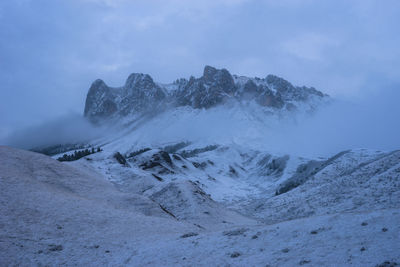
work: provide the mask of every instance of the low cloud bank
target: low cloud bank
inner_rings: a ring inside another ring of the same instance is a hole
[[[387,151],[400,149],[400,106],[397,102],[400,98],[400,93],[396,90],[382,90],[379,94],[375,93],[360,99],[352,101],[335,100],[330,104],[320,108],[313,114],[309,116],[298,115],[281,120],[269,116],[262,112],[256,107],[233,108],[219,107],[208,110],[185,110],[168,112],[149,121],[134,133],[132,133],[132,140],[137,140],[138,144],[146,145],[178,142],[184,140],[225,145],[234,144],[254,149],[262,149],[273,153],[288,154],[294,154],[307,157],[329,156],[344,150],[362,148]]]
[[[69,114],[43,123],[38,125],[15,131],[3,140],[0,142],[3,144],[19,148],[28,149],[59,144],[76,143],[86,142],[101,136],[101,129],[95,127],[79,114]]]
[[[139,147],[149,145],[157,146],[162,144],[186,141],[200,142],[206,144],[214,143],[224,145],[235,144],[255,149],[260,149],[274,153],[291,154],[308,157],[329,156],[344,150],[362,148],[391,151],[400,148],[400,106],[397,102],[400,98],[400,92],[393,89],[374,94],[354,102],[336,100],[331,104],[320,108],[311,116],[299,116],[294,119],[280,121],[267,116],[256,107],[238,108],[219,107],[208,110],[195,110],[183,108],[179,110],[170,110],[148,121],[128,134],[126,142],[130,145],[135,144]],[[72,114],[39,125],[15,132],[0,143],[26,149],[59,144],[89,142],[106,134],[115,135],[104,128],[95,127],[79,114]]]
[[[400,98],[400,92],[394,89],[392,90],[385,90],[380,94],[376,93],[360,100],[351,102],[341,101],[337,101],[319,111],[313,116],[305,119],[298,122],[296,126],[289,127],[276,135],[276,144],[284,150],[314,155],[335,153],[343,150],[357,148],[364,148],[382,150],[391,150],[400,149],[400,106],[398,102]]]

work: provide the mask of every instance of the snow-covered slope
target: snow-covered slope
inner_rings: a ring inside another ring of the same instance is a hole
[[[154,266],[208,266],[212,265],[253,266],[351,266],[392,266],[400,261],[399,152],[387,154],[359,151],[343,153],[307,182],[289,191],[286,201],[283,194],[277,196],[267,189],[281,180],[279,170],[275,170],[276,178],[266,177],[263,184],[260,176],[257,182],[244,179],[241,170],[226,176],[225,181],[210,178],[209,195],[203,190],[200,182],[188,180],[200,177],[205,170],[193,171],[193,175],[178,176],[164,175],[161,181],[154,176],[134,173],[134,166],[149,158],[159,162],[157,171],[178,170],[178,159],[171,161],[151,156],[152,151],[143,152],[124,166],[101,152],[68,164],[59,162],[43,155],[0,146],[0,202],[0,225],[1,229],[0,262],[2,266],[13,265],[25,266],[40,265],[80,265],[97,266],[101,265]],[[215,158],[228,152],[217,149],[200,153],[202,158]],[[238,202],[232,203],[230,199],[213,200],[212,196],[235,195]],[[248,214],[248,218],[224,207],[224,203]],[[355,177],[350,183],[345,182],[350,179],[337,177],[344,169],[347,177]],[[117,187],[108,181],[112,174]],[[185,165],[195,161],[180,159]],[[103,159],[102,169],[95,165]],[[324,188],[334,186],[332,193]],[[246,186],[247,193],[240,194]],[[143,184],[147,184],[147,190],[143,190]],[[211,190],[218,187],[222,192]],[[224,185],[232,190],[225,191]],[[261,206],[253,209],[255,203]]]

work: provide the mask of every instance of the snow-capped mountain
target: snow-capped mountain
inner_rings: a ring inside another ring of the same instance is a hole
[[[72,265],[231,266],[350,266],[396,266],[400,260],[400,151],[379,151],[368,149],[350,149],[327,155],[312,156],[290,149],[294,135],[285,135],[292,124],[301,123],[303,117],[311,116],[332,101],[330,97],[313,88],[294,86],[284,79],[271,75],[263,79],[232,75],[226,70],[206,66],[201,78],[179,79],[170,84],[158,84],[147,74],[131,74],[123,87],[110,88],[101,80],[97,80],[90,86],[85,105],[84,116],[107,133],[84,144],[62,144],[41,150],[54,158],[0,146],[1,203],[12,202],[10,210],[1,206],[0,226],[8,230],[0,242],[0,263],[26,265],[68,264]],[[17,260],[10,260],[4,256],[23,251],[26,256]]]

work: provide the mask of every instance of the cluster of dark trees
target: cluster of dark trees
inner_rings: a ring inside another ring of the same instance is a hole
[[[56,144],[58,145],[54,145],[45,147],[39,147],[31,149],[30,148],[31,151],[51,156],[73,150],[81,150],[88,147],[88,145],[84,144]]]
[[[58,161],[74,161],[91,154],[92,154],[103,151],[102,150],[99,146],[96,150],[93,146],[91,149],[79,150],[80,151],[75,150],[73,154],[65,154],[61,157],[57,158]]]
[[[198,155],[198,154],[214,150],[218,148],[218,145],[209,145],[203,148],[198,148],[191,150],[185,150],[179,153],[179,154],[185,158],[193,157]]]
[[[135,157],[136,156],[143,153],[148,151],[152,149],[148,148],[144,148],[142,149],[141,149],[137,151],[131,152],[128,156],[127,154],[127,158]]]

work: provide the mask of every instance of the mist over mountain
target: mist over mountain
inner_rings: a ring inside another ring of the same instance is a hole
[[[27,129],[21,129],[2,139],[2,143],[22,148],[33,148],[68,143],[82,143],[107,135],[112,135],[121,130],[126,131],[126,126],[139,130],[129,132],[144,144],[164,143],[185,141],[201,141],[219,143],[235,143],[252,147],[262,147],[270,151],[314,156],[332,154],[342,150],[353,148],[369,148],[385,150],[400,146],[400,142],[397,137],[400,133],[400,127],[396,120],[400,110],[396,102],[400,94],[396,88],[379,93],[372,93],[361,99],[349,100],[334,99],[312,87],[295,86],[282,78],[269,74],[264,78],[252,78],[230,74],[228,70],[206,66],[201,77],[180,78],[169,84],[156,83],[148,74],[132,73],[122,87],[108,87],[104,81],[99,79],[93,82],[88,91],[83,116],[75,114],[57,118]]]
[[[356,103],[334,99],[313,87],[295,86],[282,78],[272,75],[262,78],[231,75],[228,70],[206,66],[201,77],[180,78],[169,84],[156,83],[149,74],[132,73],[121,87],[110,87],[100,79],[94,81],[88,90],[83,114],[74,114],[14,133],[5,142],[12,146],[28,149],[36,153],[0,146],[1,202],[12,203],[10,208],[1,208],[0,226],[5,226],[6,242],[0,242],[0,263],[28,263],[49,264],[61,261],[81,265],[93,264],[130,265],[131,260],[142,265],[226,265],[263,265],[267,261],[276,266],[291,266],[309,264],[347,266],[350,262],[358,265],[395,266],[400,259],[399,246],[400,171],[399,130],[396,91],[389,95],[377,95]],[[23,250],[25,258],[6,258]],[[154,249],[164,252],[154,257]],[[14,220],[24,218],[16,227]]]
[[[85,143],[95,138],[97,138],[103,135],[105,131],[110,131],[103,128],[94,126],[80,114],[68,114],[43,123],[26,128],[19,129],[4,138],[1,142],[7,145],[19,148],[28,149],[43,147],[61,144]]]

